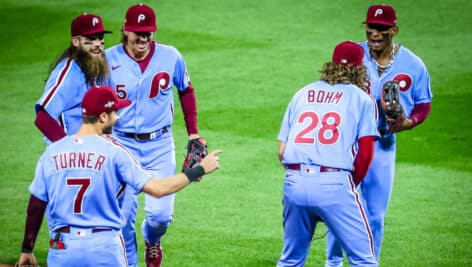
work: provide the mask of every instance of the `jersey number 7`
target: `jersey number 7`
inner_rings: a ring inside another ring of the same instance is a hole
[[[90,187],[91,183],[91,179],[89,178],[67,178],[67,185],[70,186],[79,186],[79,189],[76,194],[74,198],[74,208],[73,213],[77,214],[81,214],[82,212],[83,200],[87,190]]]

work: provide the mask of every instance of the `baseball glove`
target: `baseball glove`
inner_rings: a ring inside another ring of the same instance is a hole
[[[400,87],[398,82],[394,80],[385,83],[382,89],[381,106],[386,116],[387,123],[390,131],[395,132],[401,129],[401,125],[406,118],[403,108],[400,102],[399,93]]]
[[[182,171],[184,173],[196,165],[198,165],[203,158],[208,154],[206,141],[202,138],[199,138],[195,139],[189,140],[187,147],[187,154],[183,164]],[[199,180],[201,179],[197,179],[197,181]]]

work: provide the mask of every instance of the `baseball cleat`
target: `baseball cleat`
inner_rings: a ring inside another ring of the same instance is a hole
[[[160,267],[162,262],[163,254],[162,248],[159,242],[155,244],[150,244],[146,242],[145,243],[145,254],[144,254],[146,266],[149,267]]]

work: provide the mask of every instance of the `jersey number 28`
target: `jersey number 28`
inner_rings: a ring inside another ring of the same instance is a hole
[[[305,127],[296,134],[294,142],[296,144],[314,144],[316,140],[315,138],[316,132],[317,127],[319,128],[317,134],[317,140],[322,144],[327,145],[335,143],[339,137],[339,131],[338,127],[341,121],[341,117],[338,113],[334,112],[328,112],[323,115],[320,122],[319,115],[315,112],[311,111],[307,111],[300,114],[297,123],[305,125]],[[319,123],[321,126],[319,127]]]

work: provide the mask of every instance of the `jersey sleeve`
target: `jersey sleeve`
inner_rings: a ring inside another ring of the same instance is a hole
[[[364,104],[361,113],[361,119],[359,122],[358,135],[358,139],[365,136],[373,136],[377,138],[380,137],[377,127],[378,113],[377,105],[373,98],[366,94],[365,93]]]
[[[180,53],[176,52],[178,53],[175,65],[173,81],[176,87],[179,91],[185,91],[189,85],[190,81],[190,79],[186,65],[183,57]]]
[[[58,64],[49,77],[46,83],[43,94],[36,104],[35,107],[37,113],[42,106],[53,118],[57,119],[63,111],[71,109],[70,105],[76,103],[76,101],[70,101],[77,96],[77,84],[85,84],[85,79],[79,66],[71,59],[66,59]]]
[[[414,101],[414,105],[418,104],[429,103],[432,101],[432,97],[433,97],[431,88],[430,83],[430,77],[425,65],[420,59],[418,65],[421,66],[418,77],[415,84],[414,85],[414,93],[413,97]]]
[[[36,164],[35,174],[34,178],[29,188],[30,193],[36,197],[37,198],[45,202],[48,202],[48,195],[46,182],[45,177],[46,179],[45,172],[45,166],[43,163],[45,160],[46,156],[47,155],[43,154],[38,161],[37,166]]]
[[[278,137],[277,137],[280,142],[285,142],[285,144],[288,140],[290,127],[290,117],[292,106],[292,102],[291,102],[286,109],[280,128],[278,135]]]
[[[124,148],[121,148],[116,155],[115,160],[116,171],[116,175],[120,181],[124,182],[132,187],[136,192],[140,192],[145,184],[152,178],[152,175],[143,168],[134,157],[131,153]]]

